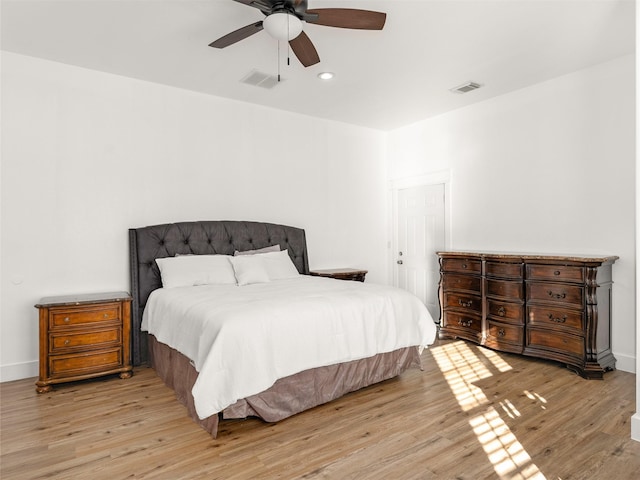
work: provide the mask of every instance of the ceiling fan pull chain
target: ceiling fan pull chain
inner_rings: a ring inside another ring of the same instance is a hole
[[[287,43],[287,66],[291,65],[290,64],[290,46],[288,41]],[[287,38],[290,39],[290,25],[289,18],[287,18]]]
[[[280,42],[278,39],[277,44],[277,74],[278,82],[282,81],[281,80],[280,73]]]

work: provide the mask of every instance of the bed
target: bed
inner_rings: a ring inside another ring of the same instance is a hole
[[[221,419],[255,416],[269,422],[278,421],[356,390],[396,376],[409,368],[420,368],[420,349],[434,341],[436,328],[424,305],[408,293],[391,287],[310,276],[305,233],[303,229],[270,223],[239,221],[200,221],[158,225],[129,229],[131,286],[133,300],[132,331],[132,357],[135,365],[150,364],[186,407],[191,417],[215,438]],[[217,273],[193,280],[194,266]]]

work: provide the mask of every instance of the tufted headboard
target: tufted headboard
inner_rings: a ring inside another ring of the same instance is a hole
[[[155,259],[174,256],[178,254],[222,254],[233,255],[236,250],[243,251],[261,248],[276,244],[287,250],[293,262],[301,274],[308,274],[309,270],[305,231],[296,227],[266,223],[242,221],[194,221],[159,225],[129,229],[131,294],[133,298],[132,313],[132,358],[135,366],[147,362],[147,334],[140,330],[142,315],[147,299],[152,291],[162,287],[160,274]]]

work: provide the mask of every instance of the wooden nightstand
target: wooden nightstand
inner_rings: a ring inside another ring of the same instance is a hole
[[[340,268],[338,269],[327,269],[310,271],[310,275],[315,276],[327,277],[336,279],[358,281],[363,282],[365,281],[365,277],[368,272],[367,270],[363,270],[348,268]]]
[[[132,367],[130,359],[130,307],[132,298],[127,292],[112,292],[69,296],[43,297],[35,307],[39,309],[40,356],[39,363],[39,378],[36,384],[36,392],[43,393],[50,391],[53,384],[86,379],[109,374],[119,373],[121,378],[128,378],[132,376]]]

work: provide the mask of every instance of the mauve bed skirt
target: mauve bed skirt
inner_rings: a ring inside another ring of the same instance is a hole
[[[188,358],[165,344],[157,341],[153,335],[149,335],[149,351],[151,364],[165,384],[174,390],[177,398],[187,409],[191,418],[215,438],[217,434],[219,419],[244,418],[251,416],[258,417],[268,422],[275,422],[340,397],[350,392],[395,377],[410,368],[421,368],[421,360],[417,347],[409,347],[363,359],[304,371],[278,380],[273,386],[263,392],[243,399],[228,407],[222,412],[202,420],[197,416],[191,391],[198,374]]]

